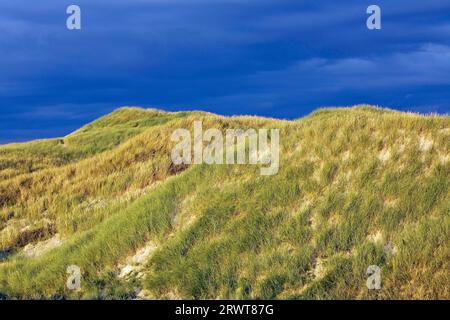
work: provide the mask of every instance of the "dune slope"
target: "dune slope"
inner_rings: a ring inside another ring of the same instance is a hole
[[[450,116],[424,116],[365,106],[350,108],[321,109],[304,118],[288,121],[255,117],[224,117],[202,112],[167,113],[162,111],[136,108],[123,108],[88,125],[66,137],[0,147],[0,296],[7,298],[71,298],[216,299],[450,299]],[[258,165],[173,165],[170,155],[174,144],[169,138],[176,128],[191,129],[195,120],[203,120],[203,128],[280,128],[280,170],[276,176],[261,176]],[[81,290],[68,290],[66,268],[71,265],[79,266],[82,271]],[[381,290],[370,290],[366,287],[367,269],[371,264],[381,268]]]

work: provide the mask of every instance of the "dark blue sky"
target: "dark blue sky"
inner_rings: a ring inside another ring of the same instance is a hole
[[[222,114],[254,114],[284,118],[297,118],[321,106],[339,106],[368,103],[404,110],[450,113],[450,0],[370,0],[309,1],[293,0],[54,0],[1,0],[0,8],[0,143],[64,135],[86,123],[120,106],[135,105],[173,110],[201,109]],[[369,31],[366,27],[366,7],[375,3],[382,8],[382,31]],[[71,4],[80,5],[82,12],[82,31],[66,30],[66,7]]]

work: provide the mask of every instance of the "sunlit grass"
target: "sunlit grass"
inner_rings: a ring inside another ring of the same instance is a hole
[[[314,299],[449,298],[450,228],[450,169],[448,158],[450,147],[450,118],[446,116],[422,116],[369,107],[322,109],[304,118],[291,122],[253,117],[226,118],[204,113],[171,113],[133,108],[122,109],[87,126],[65,138],[0,147],[0,251],[5,252],[0,268],[0,294],[16,298],[135,298],[135,287],[146,291],[146,298]],[[203,120],[203,127],[234,128],[280,128],[280,172],[274,176],[260,176],[258,167],[247,165],[224,165],[180,167],[173,166],[170,159],[170,134],[177,128],[192,129],[193,120]],[[120,265],[150,240],[158,246],[141,269],[141,275],[125,279],[119,278]],[[25,246],[51,239],[56,234],[63,236],[62,245],[32,259],[20,254]],[[83,270],[82,289],[74,293],[66,288],[66,267],[75,264]],[[366,288],[366,271],[369,264],[382,267],[382,289],[371,291]],[[27,169],[27,161],[33,162],[33,168]]]

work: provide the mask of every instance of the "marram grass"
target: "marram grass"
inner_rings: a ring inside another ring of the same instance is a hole
[[[450,299],[450,116],[410,114],[366,106],[352,108],[322,109],[296,121],[284,121],[254,117],[224,117],[202,112],[169,113],[137,108],[123,108],[86,126],[66,137],[0,147],[0,297],[26,299],[131,299],[135,298],[168,299]],[[280,128],[280,170],[276,176],[261,176],[257,165],[207,165],[173,166],[170,155],[173,144],[169,137],[176,128],[192,129],[194,120],[203,120],[203,128]],[[81,289],[74,291],[67,289],[67,268],[76,264],[82,271]],[[371,264],[381,267],[381,290],[368,290],[366,270]],[[129,262],[147,247],[143,260]],[[120,275],[129,264],[134,268],[124,276]]]

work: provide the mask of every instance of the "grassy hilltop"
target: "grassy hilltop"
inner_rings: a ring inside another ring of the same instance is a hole
[[[0,146],[0,298],[74,298],[213,299],[217,298],[282,299],[450,299],[450,116],[423,116],[364,106],[351,108],[322,109],[293,122],[255,117],[224,117],[202,112],[169,113],[137,108],[122,108],[63,138]],[[203,120],[203,128],[280,128],[280,170],[276,176],[261,176],[258,165],[206,165],[176,166],[171,161],[171,133],[178,128],[192,129],[194,120]],[[382,290],[367,290],[366,271],[369,265],[378,265],[382,271]],[[66,288],[67,268],[76,264],[82,271],[81,290],[72,291]]]

